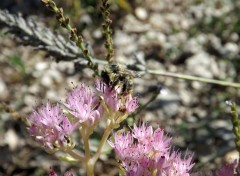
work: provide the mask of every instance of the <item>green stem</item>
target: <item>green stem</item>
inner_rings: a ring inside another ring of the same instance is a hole
[[[113,52],[114,54],[113,47],[113,42],[111,34],[112,34],[110,26],[112,22],[112,21],[109,17],[110,14],[108,8],[109,10],[110,4],[109,6],[108,0],[102,0],[102,4],[101,8],[100,8],[104,19],[103,28],[103,32],[105,36],[106,41],[105,42],[105,49],[106,47],[108,54],[107,52],[106,60],[110,63],[112,62]]]
[[[77,29],[72,27],[69,22],[69,18],[65,17],[62,8],[58,8],[53,0],[40,0],[57,15],[57,19],[60,23],[63,28],[67,29],[70,34],[70,39],[76,43],[76,44],[81,50],[86,59],[87,61],[88,59],[88,64],[89,68],[91,68],[95,73],[98,77],[100,75],[98,70],[98,66],[97,65],[93,63],[93,59],[90,54],[89,52],[84,45],[82,37],[77,35]]]
[[[234,133],[236,138],[235,143],[236,143],[236,147],[239,153],[239,158],[240,156],[240,122],[238,116],[237,106],[235,102],[232,102],[230,103],[231,109],[232,118],[231,118],[233,126],[233,133]]]
[[[107,126],[102,138],[98,147],[97,151],[94,155],[91,160],[93,161],[91,162],[95,164],[101,153],[102,149],[106,142],[111,132],[112,128],[114,125],[113,125],[111,120],[109,119],[108,118],[107,125]]]
[[[89,162],[87,162],[86,165],[87,176],[94,176],[94,164],[93,164]],[[91,161],[90,159],[89,161]]]
[[[85,155],[88,160],[90,157],[90,148],[89,141],[89,137],[92,132],[92,129],[90,127],[86,126],[85,127],[83,123],[82,129],[80,129],[81,135],[83,139],[83,141],[85,148]]]
[[[72,157],[80,161],[80,162],[84,161],[84,158],[75,152],[71,149],[72,150],[67,150],[66,153],[67,153]]]
[[[90,134],[89,131],[91,130],[88,130],[88,127],[83,125],[82,128],[79,129],[82,137],[85,151],[85,163],[87,174],[89,176],[93,176],[94,174],[93,167],[95,165],[92,165],[90,160],[91,156],[90,150],[89,139]]]
[[[79,129],[82,137],[85,150],[85,159],[84,157],[85,161],[86,171],[88,176],[94,176],[94,168],[95,164],[93,161],[92,163],[91,154],[89,142],[89,137],[92,133],[93,131],[93,127],[88,126],[88,125],[83,123],[82,126],[83,127]]]
[[[75,159],[81,162],[82,162],[86,159],[84,157],[77,153],[72,149],[70,149],[63,147],[59,147],[59,150],[64,152],[68,154]]]
[[[181,79],[193,81],[197,81],[206,83],[215,84],[223,86],[225,86],[239,88],[240,88],[240,84],[238,83],[229,82],[223,81],[212,79],[205,78],[194,76],[187,75],[175,73],[159,71],[160,70],[146,70],[147,73],[159,75],[164,76],[176,78]]]

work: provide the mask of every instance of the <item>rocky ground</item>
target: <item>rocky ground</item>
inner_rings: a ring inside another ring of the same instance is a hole
[[[114,61],[122,63],[135,64],[137,60],[150,69],[179,73],[234,82],[239,82],[240,56],[239,44],[240,26],[239,16],[240,2],[233,0],[215,0],[209,1],[205,0],[147,0],[143,2],[139,0],[135,0],[125,6],[121,4],[113,3],[111,13],[113,21],[113,35],[115,50]],[[224,101],[232,99],[238,101],[240,91],[234,88],[219,86],[191,81],[179,80],[154,74],[145,74],[135,80],[134,93],[139,95],[141,105],[150,100],[152,87],[162,86],[162,91],[152,103],[135,118],[146,121],[155,127],[159,126],[165,128],[169,135],[173,136],[175,148],[195,152],[196,170],[202,169],[207,170],[215,169],[221,163],[236,158],[238,154],[235,149],[234,136],[231,131],[232,127],[230,120],[229,108]],[[72,62],[62,62],[56,63],[54,59],[42,51],[36,50],[32,47],[21,45],[19,40],[10,34],[5,35],[6,29],[2,25],[0,45],[0,101],[15,109],[23,115],[28,115],[34,107],[48,100],[52,102],[63,100],[66,94],[66,89],[71,89],[72,81],[76,85],[80,82],[86,82],[93,86],[92,72],[88,69],[79,70]],[[59,163],[55,157],[51,157],[42,150],[28,136],[23,122],[15,116],[0,110],[0,145],[1,149],[0,160],[0,175],[39,175],[43,174],[52,166],[64,170],[71,167],[63,162]],[[82,11],[79,19],[74,19],[75,24],[80,26],[83,35],[97,58],[103,58],[105,50],[103,46],[103,37],[101,31],[101,27],[97,25],[101,19],[95,19],[90,5]],[[30,14],[47,26],[56,27],[53,15],[45,10],[41,4],[33,0],[25,4],[21,1],[8,1],[2,0],[0,4],[0,8],[9,9],[11,13],[23,12],[26,17]],[[103,157],[97,166],[98,175],[105,175],[111,171],[112,175],[117,174],[113,164],[114,159]],[[63,4],[69,9],[70,5]]]

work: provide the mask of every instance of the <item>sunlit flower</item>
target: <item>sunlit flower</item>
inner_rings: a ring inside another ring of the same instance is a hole
[[[127,153],[129,153],[128,149],[131,149],[127,147],[131,146],[133,143],[133,138],[131,134],[129,133],[125,134],[127,135],[114,133],[114,138],[115,142],[114,143],[110,141],[108,141],[111,147],[114,148],[116,153],[119,157],[119,158],[124,159]]]
[[[49,173],[49,176],[58,176],[56,172],[53,170],[52,169]],[[73,176],[73,173],[70,171],[68,171],[64,173],[63,176]]]
[[[165,135],[163,130],[159,128],[157,130],[153,131],[152,127],[147,127],[144,123],[138,128],[134,123],[134,127],[132,133],[122,134],[114,133],[114,142],[109,141],[110,146],[114,149],[122,164],[122,166],[125,170],[127,176],[142,176],[140,175],[149,176],[155,175],[164,176],[188,176],[190,170],[193,166],[192,159],[192,155],[184,159],[181,159],[181,154],[176,152],[170,152],[171,138]]]
[[[120,107],[121,103],[121,99],[118,97],[118,93],[116,89],[110,87],[106,84],[100,80],[98,78],[95,83],[96,90],[100,92],[101,93],[102,93],[104,100],[104,102],[108,107],[111,111],[118,111]]]
[[[52,105],[48,103],[46,105],[41,107],[37,110],[34,111],[28,118],[30,125],[28,129],[30,135],[34,136],[38,142],[42,143],[45,147],[52,148],[56,141],[57,142],[61,145],[65,142],[66,142],[66,137],[73,131],[76,126],[77,125],[72,125],[66,116],[62,113],[60,108],[59,105]]]
[[[57,176],[57,173],[53,170],[52,169],[49,173],[49,176]]]
[[[189,172],[194,165],[192,162],[192,159],[193,155],[188,156],[186,159],[182,159],[181,154],[182,153],[173,152],[171,155],[172,161],[170,161],[170,162],[172,166],[168,170],[168,175],[185,176],[189,176]]]
[[[129,94],[126,98],[126,102],[125,107],[128,113],[134,112],[138,107],[139,106],[137,97],[132,98],[131,94],[130,96]]]
[[[105,104],[107,105],[110,111],[115,112],[120,111],[126,113],[131,113],[135,111],[138,107],[139,106],[138,103],[137,97],[132,98],[132,95],[130,94],[123,96],[124,95],[120,95],[119,89],[116,87],[112,87],[108,85],[102,81],[98,79],[95,84],[96,89],[101,93],[104,99]]]
[[[239,171],[240,164],[236,161],[238,160],[234,160],[231,164],[225,165],[221,168],[218,170],[217,169],[216,175],[219,176],[239,176],[240,172]],[[234,175],[234,170],[236,170],[236,172]]]
[[[79,123],[88,122],[89,124],[93,124],[95,121],[100,119],[102,112],[103,111],[99,101],[99,97],[98,97],[92,93],[92,92],[90,89],[86,88],[84,84],[81,84],[80,87],[76,87],[68,94],[67,99],[65,105],[69,110],[69,114],[70,113],[79,120]]]

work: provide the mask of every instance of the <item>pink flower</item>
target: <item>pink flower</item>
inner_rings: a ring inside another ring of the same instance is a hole
[[[96,90],[102,93],[103,95],[104,101],[111,111],[118,111],[120,107],[121,103],[121,99],[118,97],[118,93],[116,89],[110,87],[105,83],[98,79],[97,79],[95,83]]]
[[[142,176],[140,175],[148,176],[152,176],[154,173],[160,176],[166,175],[168,176],[172,175],[177,176],[188,176],[190,170],[193,166],[192,159],[192,155],[185,159],[181,159],[180,153],[173,152],[172,154],[170,151],[170,147],[171,138],[164,135],[164,131],[159,128],[157,130],[153,131],[152,127],[148,127],[143,123],[139,128],[134,124],[133,132],[125,134],[114,134],[114,142],[109,141],[110,146],[114,149],[122,164],[122,166],[125,170],[127,176]]]
[[[57,173],[53,170],[52,169],[49,173],[49,176],[57,176]]]
[[[139,142],[141,142],[147,139],[150,139],[151,138],[153,134],[153,130],[151,126],[147,127],[143,122],[142,126],[139,127],[139,129],[135,123],[134,126],[132,136],[137,139],[138,139]]]
[[[119,110],[121,103],[121,99],[119,99],[117,94],[116,90],[110,90],[112,91],[108,91],[108,93],[105,93],[104,100],[106,104],[110,109],[110,110],[115,112]]]
[[[177,176],[189,176],[189,172],[194,165],[191,161],[192,161],[192,159],[193,155],[188,156],[188,158],[186,159],[181,159],[181,154],[176,152],[173,152],[171,158],[173,158],[171,162],[172,167],[169,168],[168,172],[171,176],[171,174],[175,174]]]
[[[73,176],[73,173],[70,171],[68,171],[64,173],[63,176]],[[57,173],[53,170],[51,170],[49,174],[49,176],[57,176]]]
[[[53,148],[53,146],[57,141],[62,146],[64,142],[68,142],[66,140],[68,135],[73,131],[76,126],[71,124],[67,117],[62,113],[60,108],[59,105],[50,105],[48,102],[46,105],[41,107],[37,110],[32,113],[28,119],[30,123],[30,127],[28,129],[29,133],[36,138],[36,140],[42,144],[46,147],[51,148]]]
[[[108,141],[110,146],[115,149],[115,151],[119,157],[120,158],[124,159],[125,155],[129,152],[127,148],[133,144],[133,138],[131,134],[129,133],[128,133],[125,135],[121,134],[117,134],[115,133],[114,135],[115,143],[114,143],[110,141]],[[116,142],[117,141],[119,142]]]
[[[218,170],[217,172],[217,176],[234,176],[234,168],[228,165],[225,165],[225,166]]]
[[[68,172],[65,172],[63,176],[73,176],[73,173],[70,171],[66,171]]]
[[[155,130],[152,137],[154,140],[151,141],[152,145],[154,149],[154,150],[161,151],[160,153],[164,154],[165,152],[169,152],[167,151],[169,150],[172,138],[168,137],[165,135],[164,134],[164,130],[160,128],[159,128]]]
[[[138,106],[138,102],[137,97],[132,98],[131,94],[125,95],[127,96],[120,95],[118,87],[112,87],[108,85],[102,81],[98,79],[95,84],[96,89],[103,95],[104,101],[108,107],[110,111],[111,111],[115,112],[120,111],[124,113],[131,113],[135,111],[139,105]]]
[[[240,164],[236,161],[238,160],[234,160],[231,164],[225,165],[221,168],[218,170],[217,169],[216,175],[219,176],[238,176],[240,174],[239,170]],[[234,175],[234,170],[236,170],[236,172]]]
[[[126,98],[126,102],[125,107],[128,113],[134,112],[138,107],[139,106],[138,102],[137,97],[132,98],[131,94],[130,96],[129,94]]]
[[[82,85],[80,87],[76,87],[68,94],[67,99],[65,105],[69,110],[69,111],[74,117],[78,118],[79,122],[79,123],[88,122],[89,124],[93,124],[95,121],[100,119],[103,110],[101,105],[100,107],[100,105],[99,98],[92,93],[90,89],[86,88],[84,84],[80,84]]]

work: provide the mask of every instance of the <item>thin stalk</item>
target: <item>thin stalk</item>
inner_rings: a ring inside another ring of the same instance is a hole
[[[67,29],[70,34],[70,39],[76,43],[76,44],[81,50],[84,56],[88,62],[88,66],[94,71],[97,76],[99,76],[98,65],[94,64],[93,61],[93,60],[89,52],[85,46],[83,42],[83,38],[82,36],[78,36],[77,31],[77,29],[72,27],[70,24],[70,19],[64,16],[64,13],[62,8],[58,8],[53,0],[40,0],[57,15],[56,16],[56,17],[60,24],[63,28]]]
[[[81,127],[83,128],[79,129],[82,137],[85,151],[85,156],[84,160],[86,168],[87,174],[89,176],[93,176],[94,174],[94,164],[91,163],[91,155],[89,141],[89,139],[90,133],[88,132],[92,130],[89,130],[87,126],[83,126]]]
[[[82,162],[86,159],[82,156],[81,156],[72,149],[70,149],[63,147],[59,147],[59,150],[64,152],[68,154],[75,159],[81,162]]]
[[[87,174],[87,176],[94,176],[94,164],[88,162],[86,166]],[[89,161],[91,161],[90,159]]]
[[[91,160],[93,161],[91,162],[95,164],[101,153],[102,149],[106,142],[111,132],[113,125],[111,120],[109,119],[108,119],[106,128],[102,138],[98,147],[97,151],[94,155]]]
[[[89,138],[89,134],[87,132],[86,128],[83,128],[79,131],[81,131],[81,134],[83,141],[85,149],[85,156],[86,160],[89,160],[90,158],[90,153]]]
[[[233,125],[233,132],[236,138],[235,140],[236,146],[237,151],[238,149],[239,156],[240,158],[240,123],[238,115],[237,106],[235,102],[231,102],[230,104],[231,108],[231,112],[232,116],[231,120]]]
[[[205,82],[203,83],[218,84],[216,85],[231,87],[240,88],[240,84],[238,83],[229,82],[225,81],[217,80],[213,79],[205,78],[194,76],[187,75],[175,73],[159,71],[160,70],[146,70],[147,73],[158,75],[169,77],[173,77],[174,78],[187,80],[194,81]]]
[[[111,30],[110,26],[112,22],[112,21],[109,17],[110,15],[109,10],[110,4],[109,6],[108,0],[102,0],[102,4],[101,9],[100,7],[104,20],[104,22],[102,26],[103,28],[103,32],[105,36],[106,41],[105,42],[105,48],[107,49],[107,53],[106,60],[110,63],[112,62],[112,58],[114,53],[113,48],[113,42],[111,34],[112,34],[112,30]]]

